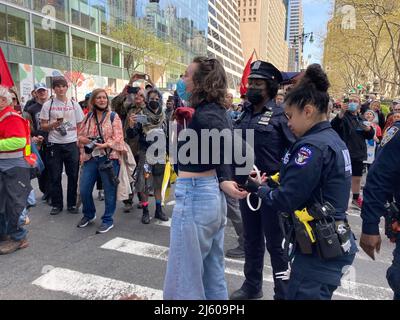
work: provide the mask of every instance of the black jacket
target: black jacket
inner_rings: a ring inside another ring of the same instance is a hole
[[[354,115],[347,111],[341,120],[338,116],[332,120],[331,124],[334,130],[338,133],[341,138],[346,144],[349,150],[350,156],[353,161],[363,161],[367,159],[367,148],[365,140],[369,140],[374,138],[375,133],[374,128],[367,132],[363,130],[361,126],[363,121],[363,119],[358,115]]]

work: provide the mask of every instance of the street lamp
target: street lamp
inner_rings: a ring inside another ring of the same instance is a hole
[[[314,37],[313,32],[305,33],[303,28],[302,34],[299,35],[294,38],[293,41],[294,45],[295,45],[299,42],[297,41],[301,41],[301,52],[303,58],[304,49],[304,45],[307,40],[312,44],[313,42],[314,44]],[[298,65],[299,63],[299,56],[297,53],[297,59],[296,57],[297,63]],[[303,65],[303,59],[301,64]]]

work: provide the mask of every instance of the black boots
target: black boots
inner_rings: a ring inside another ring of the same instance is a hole
[[[142,220],[141,220],[143,224],[149,224],[150,222],[150,217],[149,213],[148,206],[144,206],[146,207],[143,207],[143,213]]]
[[[169,220],[169,218],[167,216],[162,210],[161,206],[157,206],[156,209],[155,214],[155,218],[165,222]]]

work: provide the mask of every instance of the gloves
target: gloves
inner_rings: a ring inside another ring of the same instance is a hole
[[[261,184],[249,178],[248,179],[245,185],[242,186],[244,190],[245,190],[250,193],[257,193]]]

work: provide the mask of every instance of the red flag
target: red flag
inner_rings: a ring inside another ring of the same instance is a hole
[[[5,58],[2,50],[0,46],[0,85],[7,87],[13,87],[14,85],[13,78],[12,80],[11,74],[9,70],[7,62]]]
[[[241,83],[240,88],[240,93],[241,95],[245,95],[247,92],[247,90],[248,78],[251,72],[251,64],[253,59],[254,53],[255,52],[253,52],[245,67],[243,74]]]

